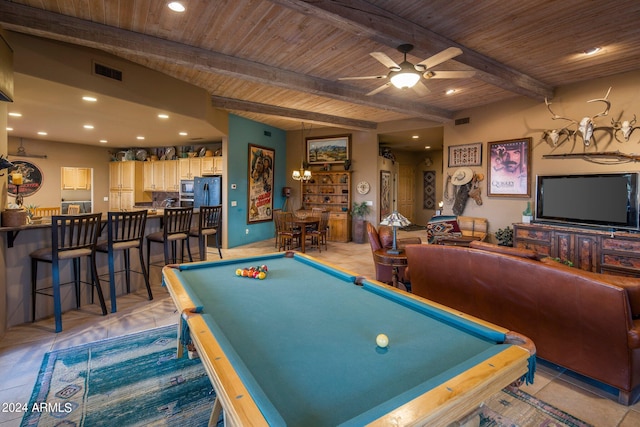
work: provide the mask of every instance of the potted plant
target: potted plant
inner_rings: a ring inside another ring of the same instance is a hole
[[[366,240],[366,233],[365,218],[371,211],[371,209],[367,202],[359,202],[361,203],[354,202],[351,213],[353,217],[353,241],[356,243],[364,243]]]

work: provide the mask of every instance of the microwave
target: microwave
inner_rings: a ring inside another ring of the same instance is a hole
[[[185,195],[189,194],[189,195],[193,196],[194,192],[194,181],[192,180],[181,180],[180,183],[180,187],[179,191],[180,193]]]

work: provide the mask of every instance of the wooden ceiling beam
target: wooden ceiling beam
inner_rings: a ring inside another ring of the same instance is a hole
[[[212,105],[216,108],[248,112],[277,116],[300,120],[311,123],[323,125],[328,125],[360,130],[374,130],[378,127],[376,123],[367,121],[354,119],[288,108],[247,101],[211,95]]]
[[[173,64],[183,65],[205,72],[224,75],[271,86],[275,86],[374,108],[440,122],[452,121],[453,112],[420,103],[396,99],[386,96],[369,97],[348,85],[301,74],[230,56],[200,48],[76,18],[10,2],[0,2],[0,22],[5,28],[15,31],[112,52],[120,51],[135,55],[147,60],[151,58]]]
[[[396,49],[401,44],[410,43],[414,45],[411,55],[426,58],[449,47],[459,47],[464,53],[454,60],[473,68],[477,71],[474,77],[496,87],[541,101],[554,96],[552,87],[493,59],[483,55],[406,19],[388,12],[363,0],[269,0],[275,3],[315,18],[324,20],[341,29]]]

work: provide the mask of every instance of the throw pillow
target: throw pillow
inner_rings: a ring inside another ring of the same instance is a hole
[[[433,216],[427,225],[427,233],[428,243],[435,243],[438,237],[446,236],[447,237],[458,237],[462,235],[461,231],[458,224],[456,216]]]

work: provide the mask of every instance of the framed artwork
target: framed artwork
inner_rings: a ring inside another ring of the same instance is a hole
[[[274,170],[275,150],[257,145],[249,144],[248,161],[248,196],[247,224],[273,220],[273,200]]]
[[[350,160],[350,152],[351,134],[347,135],[342,135],[318,138],[306,138],[306,146],[307,152],[306,156],[308,164],[343,163]]]
[[[531,160],[532,138],[522,138],[522,139],[488,142],[488,154],[489,158],[488,177],[488,196],[521,197],[526,198],[530,197],[531,177]]]
[[[436,210],[436,175],[435,171],[423,171],[423,208],[427,209]]]
[[[482,143],[465,144],[463,145],[449,146],[448,155],[448,167],[475,166],[482,166]]]
[[[391,213],[391,171],[380,171],[380,220],[381,220]]]

